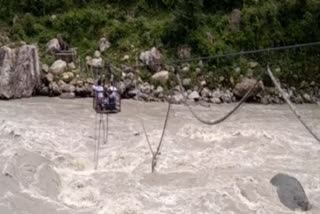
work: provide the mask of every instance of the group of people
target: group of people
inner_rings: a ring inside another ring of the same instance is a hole
[[[93,89],[95,93],[96,103],[96,107],[98,111],[109,110],[116,110],[117,106],[116,107],[117,101],[117,89],[114,85],[112,81],[111,81],[109,86],[107,87],[105,87],[102,80],[100,78],[97,82],[97,84],[93,85]]]

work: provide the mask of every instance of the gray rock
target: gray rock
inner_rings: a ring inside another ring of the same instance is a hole
[[[181,94],[176,94],[172,96],[169,100],[171,103],[175,104],[179,104],[183,103],[184,99],[183,95]]]
[[[220,89],[216,89],[218,90],[214,90],[211,95],[213,98],[219,98],[219,100],[222,96],[222,91],[221,93]]]
[[[51,53],[55,53],[61,51],[61,47],[59,42],[57,38],[53,38],[55,39],[52,39],[48,42],[46,46],[47,48],[47,52]]]
[[[92,59],[92,57],[90,56],[86,56],[85,59],[87,64],[89,64],[89,63]]]
[[[161,98],[165,97],[164,96],[164,91],[163,87],[159,86],[158,86],[154,93],[155,96]]]
[[[292,99],[294,97],[294,93],[293,90],[289,89],[285,90],[289,98]]]
[[[74,74],[71,72],[66,72],[62,74],[62,80],[67,83],[70,83],[74,78]]]
[[[294,103],[298,104],[302,104],[303,103],[303,99],[301,95],[298,95],[292,99]]]
[[[49,84],[49,94],[52,96],[56,96],[61,94],[61,91],[57,83],[55,82],[53,82]]]
[[[79,87],[82,87],[84,84],[85,83],[81,80],[76,80],[76,81],[75,85]]]
[[[151,78],[152,80],[160,82],[163,84],[165,84],[169,79],[169,72],[167,71],[161,71],[159,72],[154,74]]]
[[[0,98],[9,99],[13,98],[30,97],[40,85],[41,79],[41,71],[39,58],[38,51],[36,47],[31,45],[25,45],[21,47],[16,49],[12,49],[5,47],[0,48]]]
[[[198,87],[197,85],[193,87],[193,91],[199,91],[199,85]]]
[[[86,81],[86,83],[93,85],[94,84],[94,80],[91,78],[87,78]]]
[[[139,99],[137,100],[146,101],[148,102],[151,101],[151,98],[149,94],[141,93],[139,93],[135,96]]]
[[[117,85],[117,87],[119,91],[120,95],[124,95],[124,94],[126,91],[126,87],[125,83],[121,81],[122,82],[118,82]]]
[[[130,56],[128,55],[126,55],[120,60],[124,61],[128,61],[130,58]]]
[[[182,80],[182,83],[184,87],[188,87],[189,88],[190,87],[192,82],[191,78],[186,78]]]
[[[90,60],[87,62],[88,65],[94,68],[102,68],[103,66],[103,59],[101,58],[94,58]]]
[[[135,88],[135,82],[131,80],[127,79],[125,80],[123,81],[125,82],[123,82],[125,86],[125,90],[127,91]]]
[[[134,69],[135,68],[125,65],[121,65],[121,72],[125,74],[131,73],[135,74],[133,73],[139,73],[139,71]]]
[[[131,72],[128,73],[124,75],[124,79],[134,80],[135,78],[135,74]]]
[[[190,67],[189,66],[185,66],[184,68],[183,66],[182,72],[187,73],[190,71]]]
[[[312,99],[310,95],[305,93],[304,95],[303,93],[303,98],[305,102],[310,103],[312,102]]]
[[[203,88],[200,94],[202,95],[200,96],[204,98],[208,98],[212,97],[212,95],[211,91],[207,88]]]
[[[104,37],[100,39],[99,44],[99,49],[102,54],[104,52],[111,47],[111,43],[105,38]]]
[[[133,89],[129,91],[128,91],[127,95],[128,93],[128,97],[132,98],[135,97],[140,96],[138,95],[142,94],[140,90],[138,89]]]
[[[45,77],[47,82],[50,84],[50,83],[54,81],[54,76],[50,73],[48,73]]]
[[[67,67],[67,63],[65,61],[61,60],[58,60],[54,62],[51,66],[49,70],[51,72],[56,75],[59,75],[66,71]]]
[[[220,98],[212,97],[214,98],[210,98],[210,102],[214,104],[221,104],[222,102]]]
[[[152,49],[141,53],[139,58],[143,64],[148,66],[148,68],[154,72],[158,72],[161,68],[162,60],[162,56],[160,52],[157,48],[153,47]]]
[[[65,92],[61,94],[60,97],[62,99],[74,99],[76,96],[74,92]]]
[[[231,103],[232,101],[233,95],[230,91],[226,90],[228,91],[225,91],[222,95],[220,99],[225,103]]]
[[[198,92],[197,91],[193,91],[188,97],[190,100],[199,101],[201,97],[200,96]]]
[[[257,95],[264,87],[262,82],[255,86],[256,82],[257,84],[257,80],[246,78],[244,78],[241,82],[236,85],[233,91],[236,97],[240,98],[244,97],[247,92],[253,87],[256,86],[255,87],[249,97],[252,97]]]
[[[270,181],[273,186],[277,187],[277,193],[281,203],[289,209],[293,211],[297,210],[299,209],[303,211],[307,211],[311,209],[311,205],[300,182],[295,178],[288,175],[282,174],[280,173],[273,177]]]
[[[101,58],[101,54],[100,51],[96,50],[94,53],[94,58],[99,59]]]
[[[72,63],[68,63],[68,68],[71,70],[75,70],[76,68],[76,64],[75,66],[74,62],[70,62]]]
[[[139,90],[143,93],[147,94],[151,94],[152,92],[152,86],[148,83],[146,81],[146,83],[139,85]]]
[[[75,86],[68,84],[64,84],[59,86],[61,91],[63,92],[61,93],[71,93],[75,92],[76,89]]]
[[[269,104],[269,100],[268,95],[267,96],[263,96],[261,99],[261,103],[265,105]]]
[[[276,97],[275,96],[273,100],[275,104],[281,104],[282,103],[281,99],[277,96]]]
[[[179,93],[180,89],[180,86],[178,85],[174,87],[174,91],[178,91]]]
[[[49,66],[46,64],[42,64],[42,70],[44,73],[48,73],[49,71]]]

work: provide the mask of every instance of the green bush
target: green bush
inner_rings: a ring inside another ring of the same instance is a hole
[[[231,52],[317,41],[320,37],[320,1],[312,0],[296,0],[286,1],[268,0],[262,1],[248,0],[125,0],[26,0],[0,0],[0,24],[6,26],[0,30],[9,29],[11,40],[24,40],[28,42],[37,42],[41,50],[45,50],[45,44],[58,34],[62,34],[72,46],[78,47],[78,52],[82,55],[92,54],[96,48],[100,37],[107,36],[113,46],[104,54],[105,58],[121,63],[121,58],[126,54],[131,55],[128,63],[132,63],[139,52],[155,46],[162,49],[164,57],[171,59],[176,56],[176,48],[182,45],[187,45],[191,47],[193,56],[209,56]],[[262,54],[241,57],[247,61],[257,61],[264,66],[268,63],[275,64],[281,68],[281,72],[277,76],[293,84],[300,84],[301,80],[310,81],[320,81],[319,67],[316,58],[319,54],[319,48],[311,51],[291,51],[285,54],[273,54],[269,56]],[[210,60],[204,75],[211,75],[215,77],[210,79],[213,85],[219,84],[219,76],[225,76],[224,84],[228,84],[229,77],[239,78],[234,72],[234,67],[241,66],[246,67],[239,59],[228,59]],[[239,30],[235,30],[230,27],[230,14],[233,9],[241,9],[241,18]],[[192,73],[194,79],[201,78]],[[248,70],[244,68],[242,72]]]

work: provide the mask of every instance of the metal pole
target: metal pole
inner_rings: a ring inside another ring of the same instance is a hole
[[[108,115],[110,114],[106,114],[106,130],[105,135],[106,133],[105,139],[106,137],[104,144],[107,144],[108,142],[108,132],[109,126],[108,117],[109,119]]]
[[[96,142],[97,142],[96,144],[95,159],[95,170],[97,170],[98,169],[99,159],[100,142],[101,137],[100,132],[101,134],[101,128],[103,120],[103,118],[101,114],[100,113],[99,127],[98,138]]]

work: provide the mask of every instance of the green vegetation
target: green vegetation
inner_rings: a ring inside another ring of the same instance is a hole
[[[191,47],[193,56],[204,56],[237,51],[310,42],[320,40],[320,0],[292,0],[288,1],[268,0],[263,1],[249,0],[23,0],[0,0],[0,27],[9,33],[11,40],[22,40],[32,43],[38,43],[39,47],[43,51],[47,42],[58,34],[63,35],[70,44],[78,48],[79,53],[83,56],[93,53],[97,46],[99,38],[106,37],[110,40],[112,46],[103,57],[118,64],[124,55],[130,55],[129,63],[134,63],[140,52],[155,46],[161,49],[166,59],[175,59],[178,46],[187,45]],[[200,75],[191,74],[199,79],[209,77],[213,87],[218,84],[229,85],[240,76],[247,74],[248,70],[246,62],[254,60],[262,64],[269,62],[274,65],[281,68],[280,78],[293,85],[298,85],[304,80],[309,83],[313,81],[320,83],[320,74],[317,59],[320,48],[309,48],[300,50],[269,55],[249,56],[243,59],[212,60],[205,65],[205,72]],[[233,72],[239,67],[241,68],[241,73]]]

